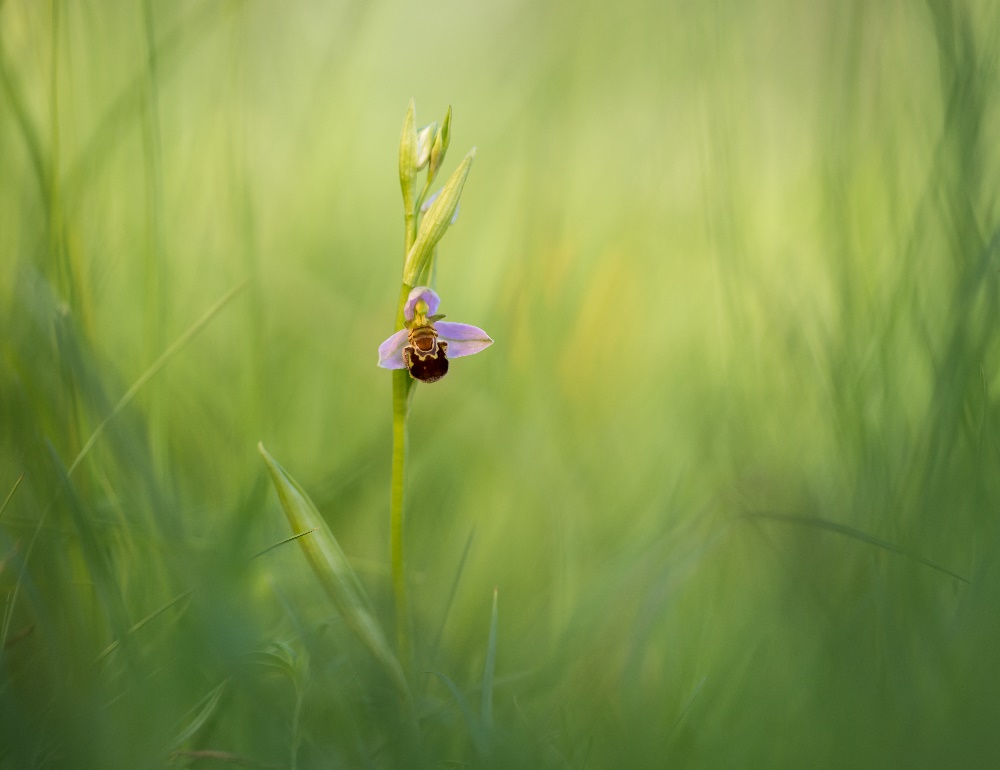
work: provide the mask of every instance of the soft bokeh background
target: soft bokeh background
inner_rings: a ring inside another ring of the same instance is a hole
[[[0,767],[409,767],[985,767],[999,764],[1000,428],[998,227],[1000,6],[988,0],[669,2],[130,2],[2,0],[0,13],[0,443],[0,527]],[[457,222],[441,244],[437,287],[450,319],[484,326],[497,344],[416,393],[411,421],[407,540],[416,629],[420,735],[406,737],[390,687],[337,616],[294,543],[251,556],[290,535],[255,446],[260,439],[313,496],[387,623],[390,376],[375,366],[377,344],[392,331],[404,234],[396,165],[400,122],[413,96],[420,126],[455,108],[450,170],[471,145],[479,147]],[[499,592],[493,726],[483,726],[478,709],[494,586]],[[114,405],[222,296],[246,282],[117,412]],[[468,712],[438,676],[448,676],[471,705]]]

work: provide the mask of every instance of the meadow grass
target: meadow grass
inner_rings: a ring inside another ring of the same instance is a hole
[[[906,2],[429,3],[89,2],[0,0],[0,768],[273,767],[991,767],[999,764],[1000,590],[1000,209],[999,8],[986,0]],[[343,550],[377,624],[394,627],[390,543],[391,375],[375,366],[377,344],[393,330],[405,236],[396,170],[400,120],[411,96],[425,121],[454,106],[452,173],[465,147],[478,146],[457,222],[440,245],[436,283],[450,317],[487,328],[496,344],[415,393],[410,413],[405,540],[412,630],[411,705],[322,585],[275,495],[258,441],[297,482]]]

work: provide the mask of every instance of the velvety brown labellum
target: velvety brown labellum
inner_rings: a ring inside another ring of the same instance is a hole
[[[443,341],[439,342],[437,332],[433,325],[428,323],[415,326],[411,329],[408,335],[408,344],[402,351],[403,360],[412,377],[421,381],[430,383],[441,379],[448,372],[448,361],[446,355],[447,343]]]
[[[435,340],[434,344],[430,350],[426,352],[414,345],[408,345],[403,348],[402,355],[406,367],[413,378],[428,383],[437,381],[448,373],[449,363],[446,355],[447,343],[443,341],[439,342]]]

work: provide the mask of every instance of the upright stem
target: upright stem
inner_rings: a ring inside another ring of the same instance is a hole
[[[407,440],[407,421],[412,380],[407,370],[402,369],[393,371],[393,439],[390,508],[390,534],[392,583],[395,602],[397,645],[400,662],[407,674],[411,666],[410,621],[404,557],[404,493]],[[404,305],[412,288],[404,283],[401,288],[395,328],[400,329],[404,326]],[[408,226],[407,241],[410,235]]]
[[[398,652],[405,670],[409,666],[409,621],[407,588],[406,584],[403,533],[404,515],[403,505],[407,435],[408,397],[406,380],[409,376],[405,370],[393,371],[393,439],[390,524],[392,579],[394,593]]]
[[[405,469],[407,446],[407,421],[414,382],[406,369],[393,371],[393,438],[390,513],[390,538],[392,582],[395,606],[398,656],[405,672],[410,673],[412,661],[411,631],[405,568],[404,543],[404,503]],[[417,238],[421,216],[421,206],[429,190],[433,176],[428,174],[422,190],[410,209],[405,211],[405,238],[404,263]],[[405,325],[404,306],[413,287],[404,281],[401,286],[394,328],[400,331]],[[409,205],[404,190],[404,205]]]

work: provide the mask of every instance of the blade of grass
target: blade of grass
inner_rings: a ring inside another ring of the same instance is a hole
[[[92,510],[87,506],[87,498],[80,495],[69,479],[61,458],[50,442],[46,441],[52,464],[60,479],[59,483],[70,519],[78,535],[77,542],[71,547],[78,548],[83,560],[78,568],[87,570],[78,576],[79,581],[92,584],[112,626],[112,633],[119,638],[124,637],[128,625],[125,599],[106,543],[94,526]]]
[[[0,516],[1,518],[6,508],[18,487],[24,479],[24,473],[22,473],[15,482],[0,508]]]
[[[487,743],[482,725],[473,712],[467,699],[458,687],[449,677],[438,671],[429,671],[443,682],[450,692],[458,707],[467,726],[470,737],[478,754],[482,755],[486,753]]]
[[[168,261],[165,257],[164,234],[164,183],[159,104],[159,88],[154,8],[151,0],[147,0],[141,5],[146,48],[142,109],[142,129],[143,155],[145,162],[145,188],[147,217],[144,256],[144,317],[146,350],[153,354],[163,347],[168,316],[165,288],[169,283]],[[166,461],[163,456],[166,428],[164,401],[159,388],[153,387],[147,395],[147,420],[155,469],[162,476],[166,474]]]
[[[264,763],[242,755],[231,752],[216,750],[200,750],[196,751],[172,751],[169,757],[196,760],[210,760],[228,763],[244,767],[260,770],[283,770],[283,766]]]
[[[275,549],[283,545],[291,542],[317,531],[318,529],[314,528],[291,536],[269,546],[255,554],[251,558],[251,560],[258,558]]]
[[[496,653],[496,646],[498,619],[498,589],[494,587],[491,618],[482,688],[481,715],[483,721],[488,728],[492,724],[493,716],[493,690]]]
[[[466,541],[444,610],[441,621],[430,649],[429,660],[433,661],[436,657],[445,626],[449,617],[457,591],[460,582],[475,533],[475,527],[473,527]]]
[[[932,561],[899,546],[875,537],[855,528],[820,518],[787,514],[763,512],[750,512],[743,515],[747,518],[777,521],[807,526],[839,534],[912,559],[923,565],[968,584],[969,580],[961,575]]]
[[[39,188],[40,198],[47,218],[51,217],[49,188],[50,180],[50,172],[41,148],[40,133],[31,116],[18,83],[11,74],[9,65],[0,47],[0,85],[7,98],[12,113],[25,143]]]
[[[95,168],[99,168],[106,158],[121,146],[122,134],[134,128],[133,115],[142,108],[149,70],[144,66],[136,71],[102,114],[65,173],[65,189],[74,191],[83,187]],[[169,79],[175,70],[187,60],[187,54],[213,33],[239,9],[235,6],[227,8],[222,4],[205,4],[197,7],[159,37],[155,52],[147,51],[147,55],[156,56],[158,78],[161,83]]]
[[[127,630],[127,635],[131,635],[181,601],[190,596],[194,592],[191,590],[180,593],[172,599],[137,622]],[[99,662],[120,646],[120,639],[115,639],[96,657],[95,663]]]
[[[179,746],[195,735],[204,725],[216,710],[223,694],[225,688],[230,680],[226,679],[204,696],[192,710],[198,709],[199,705],[204,704],[187,725],[181,730],[173,741],[172,746]]]
[[[96,442],[109,422],[126,407],[147,382],[153,377],[179,352],[192,340],[224,306],[248,287],[249,281],[245,280],[232,288],[215,303],[193,324],[183,333],[151,364],[118,401],[104,420],[97,426],[67,470],[66,474],[69,478]]]
[[[248,286],[249,281],[245,280],[229,291],[213,305],[172,344],[133,384],[115,405],[109,414],[97,427],[83,446],[75,459],[62,475],[61,484],[41,514],[25,553],[21,568],[8,602],[0,634],[0,650],[7,637],[23,578],[26,573],[30,558],[48,515],[63,487],[100,436],[107,424],[124,409],[147,382],[156,374],[231,300]]]

